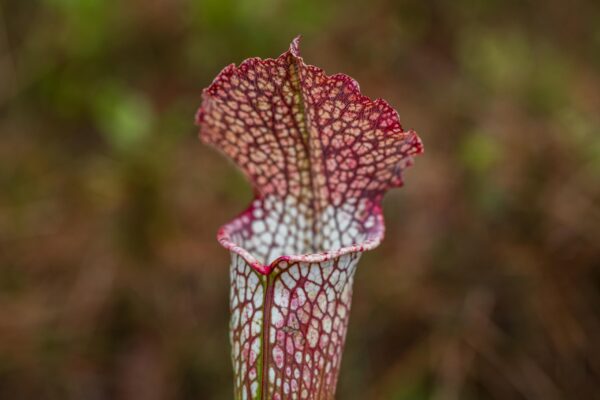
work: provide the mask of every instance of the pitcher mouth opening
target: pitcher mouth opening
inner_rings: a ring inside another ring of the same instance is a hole
[[[220,228],[216,237],[222,246],[241,257],[255,270],[261,274],[267,275],[281,262],[291,263],[298,262],[318,263],[333,259],[349,253],[358,253],[373,249],[380,244],[384,236],[385,228],[381,206],[365,200],[350,201],[338,208],[330,206],[324,210],[309,224],[299,211],[290,206],[290,200],[272,198],[254,200],[249,207],[234,219]]]

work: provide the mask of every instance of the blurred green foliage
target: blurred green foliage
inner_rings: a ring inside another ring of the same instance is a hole
[[[404,125],[419,131],[427,152],[406,175],[407,187],[386,197],[387,236],[382,247],[364,256],[356,278],[353,310],[339,384],[340,399],[592,399],[599,393],[600,269],[600,2],[590,0],[530,2],[487,0],[428,1],[206,0],[11,0],[0,2],[0,348],[0,399],[230,399],[232,391],[228,341],[228,255],[214,240],[216,229],[247,205],[252,191],[241,175],[216,152],[199,143],[193,123],[202,92],[223,66],[252,56],[273,57],[283,52],[294,35],[303,34],[305,59],[330,73],[347,72],[358,80],[365,95],[384,98],[400,110]]]
[[[95,94],[93,107],[97,125],[110,144],[115,148],[119,150],[126,150],[135,147],[140,146],[144,138],[148,135],[153,124],[152,121],[154,114],[148,101],[144,96],[121,88],[108,86],[101,89]]]

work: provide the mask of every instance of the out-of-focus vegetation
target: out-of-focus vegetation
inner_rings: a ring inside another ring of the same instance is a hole
[[[385,98],[401,111],[404,126],[418,129],[427,151],[406,175],[407,187],[386,197],[387,238],[380,248],[364,256],[356,278],[353,308],[338,390],[340,399],[448,400],[459,399],[594,399],[600,389],[600,1],[488,1],[480,0],[426,1],[216,0],[1,0],[0,5],[0,399],[230,399],[232,391],[228,338],[228,255],[213,239],[218,226],[240,212],[252,196],[249,186],[230,163],[198,142],[192,120],[202,91],[223,66],[251,56],[272,57],[283,52],[294,35],[304,34],[304,58],[331,73],[344,71],[357,79],[366,95]]]

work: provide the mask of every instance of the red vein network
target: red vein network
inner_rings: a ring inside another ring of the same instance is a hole
[[[414,131],[403,131],[397,113],[383,100],[372,100],[360,94],[358,83],[344,74],[328,76],[319,68],[305,64],[299,52],[299,38],[295,38],[288,51],[276,59],[249,58],[237,67],[232,64],[225,68],[204,92],[202,105],[197,115],[201,138],[231,157],[252,182],[257,197],[246,211],[219,231],[218,240],[232,252],[231,281],[231,337],[237,399],[333,399],[350,306],[353,274],[361,252],[377,246],[383,237],[384,227],[380,203],[386,190],[402,185],[402,170],[412,164],[412,158],[423,151],[422,143]]]

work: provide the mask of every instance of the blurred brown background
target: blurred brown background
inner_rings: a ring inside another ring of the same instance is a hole
[[[296,34],[302,33],[304,58],[331,73],[346,72],[358,80],[365,95],[385,98],[400,111],[405,128],[415,128],[424,140],[426,152],[405,175],[406,187],[385,197],[387,235],[382,247],[363,256],[356,278],[354,302],[338,390],[339,399],[453,400],[458,399],[599,399],[600,385],[600,1],[383,0],[331,2],[315,0],[44,0],[0,0],[0,399],[231,399],[232,389],[228,337],[228,255],[214,239],[217,228],[244,208],[252,197],[249,185],[225,158],[200,143],[192,121],[202,93],[223,66],[251,56],[277,57]]]

